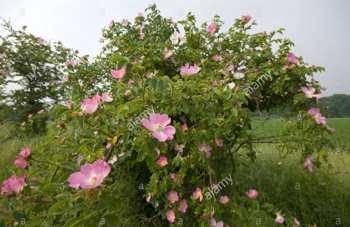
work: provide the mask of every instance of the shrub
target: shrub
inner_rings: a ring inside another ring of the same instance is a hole
[[[8,222],[19,216],[25,218],[29,227],[44,223],[50,226],[95,226],[102,222],[107,225],[164,226],[169,224],[191,226],[220,226],[223,222],[230,226],[252,226],[252,217],[263,215],[271,225],[275,222],[292,224],[294,217],[273,204],[259,198],[259,188],[252,182],[244,188],[237,184],[235,171],[240,162],[240,156],[245,155],[254,160],[256,143],[267,142],[277,142],[287,151],[302,151],[305,168],[311,172],[319,165],[329,145],[324,138],[330,131],[316,103],[319,86],[312,78],[313,73],[323,71],[321,67],[311,66],[291,52],[292,42],[282,37],[282,29],[270,32],[252,33],[255,23],[250,16],[241,16],[227,32],[220,31],[223,23],[217,15],[210,23],[197,28],[195,18],[191,13],[186,19],[178,22],[162,17],[155,6],[150,6],[144,15],[137,16],[134,22],[112,22],[103,32],[104,47],[100,55],[92,62],[84,61],[69,68],[69,80],[64,84],[69,97],[63,105],[57,105],[51,114],[56,123],[40,145],[33,146],[28,170],[15,170],[26,175],[27,186],[17,195],[2,200],[12,215],[7,216]],[[249,113],[285,104],[291,108],[291,116],[286,133],[283,137],[255,137],[251,129],[252,120]]]

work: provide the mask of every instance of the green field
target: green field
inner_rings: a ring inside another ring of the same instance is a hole
[[[276,151],[277,148],[273,145],[267,144],[258,145],[257,162],[246,161],[245,165],[239,166],[236,175],[236,180],[239,187],[245,189],[253,186],[259,190],[262,200],[272,204],[280,209],[284,212],[295,216],[305,223],[318,223],[318,227],[350,226],[350,119],[329,119],[329,125],[337,130],[331,137],[335,145],[335,151],[330,151],[329,159],[328,163],[324,163],[313,173],[309,173],[303,170],[302,160],[300,154],[294,153],[286,155]],[[17,138],[7,139],[8,135],[12,128],[8,125],[2,125],[0,129],[0,153],[1,157],[0,162],[0,180],[2,180],[10,175],[12,168],[8,168],[12,163],[16,155],[22,146],[40,141],[40,138]],[[263,121],[256,121],[253,128],[257,134],[272,135],[280,132],[282,121],[278,119]],[[264,208],[249,214],[247,218],[251,219],[251,226],[274,226],[269,219],[272,216],[266,212]]]

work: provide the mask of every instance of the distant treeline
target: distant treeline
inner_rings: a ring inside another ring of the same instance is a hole
[[[320,102],[325,108],[325,110],[326,116],[331,117],[350,117],[350,95],[340,94],[336,94],[331,96],[321,98]]]

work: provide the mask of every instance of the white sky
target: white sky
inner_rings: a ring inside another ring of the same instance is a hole
[[[350,94],[350,78],[348,74],[350,70],[349,56],[350,50],[350,1],[346,0],[294,0],[290,1],[272,0],[225,0],[178,0],[174,1],[162,0],[154,1],[140,0],[30,0],[0,0],[0,17],[11,20],[12,24],[16,27],[27,25],[29,31],[48,40],[60,40],[67,46],[81,51],[81,53],[93,55],[99,52],[101,32],[102,27],[107,25],[111,19],[119,20],[126,18],[130,20],[152,3],[156,3],[163,15],[177,19],[183,18],[190,10],[200,22],[209,21],[216,14],[220,15],[228,27],[236,18],[244,14],[251,14],[258,22],[258,30],[270,30],[281,27],[286,28],[286,35],[296,43],[295,52],[302,56],[310,63],[323,66],[327,69],[319,78],[323,86],[327,88],[326,95],[337,93],[345,93]]]

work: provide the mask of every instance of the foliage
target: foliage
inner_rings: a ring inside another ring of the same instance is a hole
[[[64,85],[69,98],[65,106],[57,105],[49,114],[55,122],[54,127],[41,143],[34,146],[28,170],[14,170],[27,174],[27,185],[20,196],[3,199],[12,214],[7,217],[9,222],[15,218],[24,217],[28,226],[44,225],[53,226],[96,226],[104,220],[108,226],[131,225],[124,217],[130,217],[141,226],[167,226],[172,219],[168,212],[172,209],[175,213],[174,225],[197,226],[207,226],[210,220],[222,220],[229,226],[251,226],[250,215],[265,215],[273,226],[276,213],[283,212],[287,226],[292,224],[294,215],[271,201],[249,198],[244,194],[250,187],[259,190],[258,185],[253,181],[248,185],[240,185],[235,172],[242,162],[242,156],[254,160],[256,156],[256,143],[278,143],[282,151],[301,151],[303,158],[314,157],[317,167],[325,157],[330,146],[326,138],[330,130],[326,125],[317,123],[320,114],[309,117],[308,108],[317,106],[315,99],[306,98],[299,88],[306,86],[312,86],[319,91],[319,84],[312,79],[312,73],[322,71],[322,68],[308,65],[291,53],[293,43],[281,36],[282,30],[253,34],[252,29],[255,24],[247,16],[237,19],[232,27],[226,32],[211,32],[206,23],[197,28],[195,18],[191,13],[186,19],[178,22],[162,17],[155,6],[150,6],[144,15],[139,15],[134,22],[113,22],[103,33],[105,44],[101,53],[94,62],[83,61],[69,68],[69,79]],[[278,105],[288,105],[291,109],[291,117],[282,135],[269,137],[256,137],[252,127],[251,113],[256,110],[267,110]],[[101,186],[88,190],[70,188],[67,179],[73,172],[78,171],[81,163],[91,163],[102,158],[110,163],[112,170]],[[154,131],[140,122],[133,127],[129,125],[149,107],[156,112],[171,117],[167,139],[163,142],[154,134],[161,133],[163,125],[156,125]],[[206,195],[210,188],[232,174],[234,184],[221,189],[216,197],[209,199]],[[175,190],[181,200],[185,199],[189,206],[185,213],[179,211],[179,202],[171,203],[168,193]],[[220,29],[222,22],[217,15],[210,25]],[[218,197],[226,195],[231,199],[227,204],[218,203]],[[113,101],[104,101],[98,94],[112,94]],[[262,82],[259,78],[267,74],[270,80]],[[175,137],[170,136],[173,126],[176,130]],[[123,211],[122,206],[135,208]],[[246,92],[254,84],[253,92]],[[201,199],[199,188],[205,198]]]
[[[326,112],[328,117],[338,117],[336,118],[343,117],[350,117],[350,95],[340,94],[336,94],[331,96],[322,98],[321,101],[322,105],[326,107]]]
[[[65,68],[63,64],[67,59],[73,56],[72,51],[64,47],[60,42],[50,43],[41,38],[27,32],[25,26],[20,30],[16,30],[7,22],[3,24],[4,34],[0,38],[0,91],[2,104],[6,104],[13,109],[12,116],[7,116],[12,120],[19,122],[25,121],[28,115],[32,115],[62,99],[63,92],[62,87],[63,80],[65,73]]]

